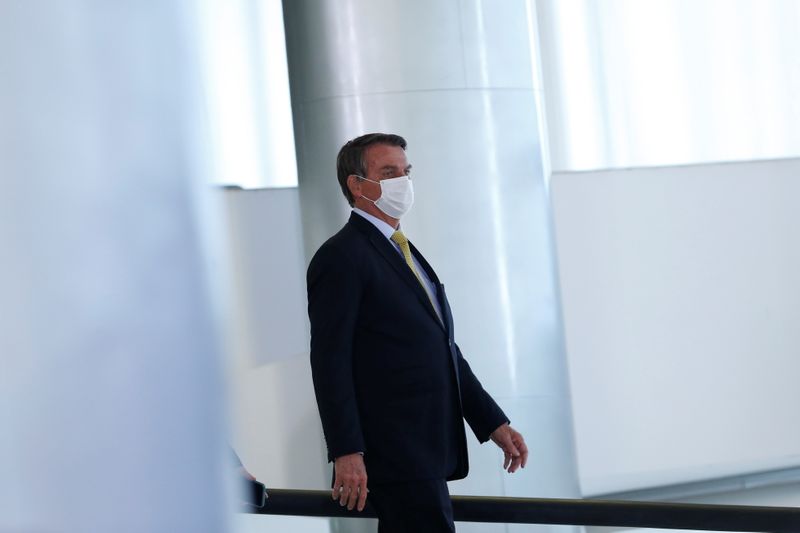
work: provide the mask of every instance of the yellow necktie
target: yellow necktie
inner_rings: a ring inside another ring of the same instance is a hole
[[[414,263],[411,252],[408,239],[402,232],[398,230],[393,233],[390,239],[399,246],[407,264],[417,279],[429,299],[434,310],[437,309],[429,290],[420,275]]]

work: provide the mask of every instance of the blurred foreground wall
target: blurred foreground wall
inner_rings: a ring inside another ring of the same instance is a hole
[[[219,532],[225,530],[223,478],[224,434],[218,342],[199,221],[210,222],[214,215],[197,192],[200,183],[191,162],[196,149],[193,139],[198,130],[191,111],[195,86],[186,12],[177,3],[133,1],[100,2],[76,0],[71,2],[9,1],[0,3],[0,340],[0,531],[51,532]]]

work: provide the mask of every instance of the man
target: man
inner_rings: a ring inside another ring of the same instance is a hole
[[[351,140],[341,148],[336,162],[339,185],[353,210],[347,225],[321,246],[310,263],[307,276],[311,338],[311,365],[316,396],[328,450],[328,460],[334,462],[333,498],[349,509],[363,510],[368,495],[378,516],[380,533],[408,531],[422,532],[455,531],[446,481],[464,478],[469,470],[463,418],[481,442],[491,439],[505,452],[504,467],[511,473],[526,465],[528,451],[521,435],[509,426],[509,419],[483,389],[453,340],[453,320],[443,286],[430,265],[400,231],[400,220],[413,204],[413,190],[405,150],[407,141],[396,135],[373,133]]]

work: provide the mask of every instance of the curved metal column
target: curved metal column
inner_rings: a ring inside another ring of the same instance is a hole
[[[532,454],[528,468],[511,476],[501,471],[502,454],[492,445],[481,447],[471,438],[471,476],[450,486],[454,494],[537,496],[573,496],[577,494],[564,372],[562,337],[554,274],[549,215],[539,136],[539,118],[531,55],[533,15],[526,1],[484,2],[473,0],[395,2],[388,0],[297,0],[284,3],[305,239],[308,256],[344,223],[349,210],[336,182],[335,155],[344,141],[370,131],[401,133],[408,141],[418,201],[403,222],[404,230],[432,263],[448,289],[456,317],[457,339],[477,375],[528,439]]]

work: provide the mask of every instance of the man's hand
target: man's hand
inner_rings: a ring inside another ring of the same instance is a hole
[[[242,466],[238,468],[238,470],[241,476],[248,480],[252,481],[256,480],[255,476],[254,476],[250,473]]]
[[[368,491],[367,488],[367,475],[363,457],[360,453],[355,453],[335,458],[335,479],[332,491],[332,500],[338,499],[341,506],[347,505],[348,510],[352,510],[355,506],[359,512],[364,509]]]
[[[505,458],[503,468],[512,473],[516,471],[520,466],[524,468],[527,462],[528,454],[528,449],[521,434],[512,428],[508,423],[505,423],[492,432],[490,438],[495,444],[503,450]]]

